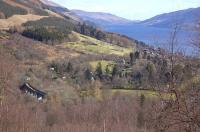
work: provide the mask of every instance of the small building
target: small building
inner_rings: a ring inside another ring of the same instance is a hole
[[[20,88],[20,90],[24,93],[28,94],[37,98],[39,101],[45,99],[45,98],[47,95],[48,94],[35,88],[29,84],[28,83],[24,83]]]

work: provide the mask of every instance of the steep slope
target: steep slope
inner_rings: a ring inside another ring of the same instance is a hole
[[[54,10],[53,11],[63,15],[63,16],[68,17],[76,21],[80,22],[82,20],[80,18],[68,9],[64,7],[63,7],[60,5],[49,0],[41,0],[41,2],[50,8],[52,9],[50,10]]]
[[[42,16],[30,14],[26,14],[28,15],[12,15],[14,16],[7,18],[9,19],[0,19],[0,29],[8,30],[10,28],[16,26],[20,26],[25,23],[29,21],[34,21],[39,20],[48,16]]]
[[[24,9],[28,11],[30,12],[28,13],[33,13],[34,11],[34,9],[32,8],[42,9],[44,5],[40,0],[19,0],[15,1],[11,0],[1,0],[4,2],[12,6],[13,6]]]
[[[11,0],[0,0],[0,29],[8,29],[11,27],[16,26],[20,26],[25,23],[29,21],[35,21],[45,17],[58,17],[64,19],[66,18],[74,23],[78,21],[79,23],[79,19],[78,19],[72,15],[70,15],[71,13],[68,9],[55,4],[48,1],[32,0],[19,0],[15,1]]]
[[[83,20],[91,22],[101,26],[113,24],[111,25],[115,24],[113,25],[126,24],[131,23],[131,20],[126,19],[115,15],[109,13],[97,12],[88,12],[80,10],[70,10],[74,13],[83,19]]]
[[[42,0],[18,0],[18,2],[19,2],[27,4],[27,7],[29,5],[30,6],[38,8],[41,8],[45,5],[40,1]]]
[[[33,10],[31,8],[24,5],[18,2],[11,0],[5,0],[4,2],[12,6],[24,9],[25,10],[29,13],[33,12]]]
[[[22,15],[31,14],[43,16],[48,16],[49,14],[43,9],[49,8],[47,7],[39,0],[19,0],[15,1],[11,0],[0,0],[0,10],[1,14],[5,16],[4,18],[7,18],[12,16],[13,15],[19,14]],[[2,16],[1,18],[3,18]]]
[[[58,4],[53,2],[49,0],[41,0],[41,2],[47,5],[55,7],[61,6],[59,5]]]
[[[133,51],[133,49],[135,49],[134,45],[132,45],[132,48],[127,48],[123,47],[113,44],[105,42],[95,39],[94,38],[83,35],[76,33],[74,33],[75,37],[76,35],[78,39],[79,37],[79,40],[75,42],[68,42],[64,43],[64,47],[62,44],[62,48],[68,48],[77,52],[80,53],[80,52],[86,54],[95,55],[93,54],[100,55],[98,54],[110,55],[123,56],[127,55]]]
[[[189,8],[191,9],[182,10],[174,12],[163,14],[159,15],[149,19],[142,22],[140,22],[140,24],[148,26],[152,26],[164,28],[169,28],[175,25],[176,24],[182,25],[185,28],[194,28],[199,20],[200,16],[200,8]]]
[[[1,0],[0,3],[0,29],[8,30],[10,28],[16,26],[20,26],[24,23],[28,22],[29,21],[35,21],[45,17],[47,17],[51,14],[49,13],[43,9],[44,5],[38,0],[19,0],[15,1],[11,0]]]

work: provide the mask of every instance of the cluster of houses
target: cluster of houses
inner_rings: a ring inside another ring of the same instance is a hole
[[[45,99],[47,95],[48,94],[44,92],[39,90],[36,88],[32,86],[28,83],[24,83],[20,88],[20,90],[24,93],[32,96],[33,97],[38,98],[36,99],[40,101]],[[145,54],[147,55],[154,56],[156,55],[155,50],[152,50],[147,49],[143,50],[143,52],[144,56]],[[125,65],[126,63],[125,59],[121,60],[118,62],[122,65]],[[91,80],[94,81],[95,79],[95,78],[92,72],[90,73],[91,75]],[[52,67],[51,66],[50,71],[55,71],[55,69],[56,68]],[[30,79],[29,76],[26,80],[27,81],[31,80]],[[64,77],[63,75],[62,79],[66,79],[65,75]]]

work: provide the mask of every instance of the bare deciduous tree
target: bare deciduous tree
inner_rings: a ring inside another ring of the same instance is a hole
[[[162,132],[196,132],[200,131],[200,97],[199,99],[200,91],[200,82],[199,78],[200,76],[195,76],[186,81],[186,79],[181,85],[177,83],[175,76],[175,65],[179,63],[177,60],[178,57],[176,56],[174,48],[176,40],[177,32],[178,27],[175,27],[173,32],[172,35],[170,43],[171,48],[171,52],[169,57],[171,65],[171,78],[169,81],[169,87],[167,92],[172,95],[170,97],[166,98],[161,97],[161,98],[160,102],[157,102],[153,107],[155,111],[153,115],[154,126],[157,131]]]

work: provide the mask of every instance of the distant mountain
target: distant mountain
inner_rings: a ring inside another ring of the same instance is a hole
[[[57,12],[67,17],[73,18],[72,19],[77,21],[80,22],[81,22],[81,19],[75,14],[65,7],[62,6],[58,4],[53,2],[50,0],[41,0],[42,3],[48,6],[56,12]]]
[[[70,12],[70,10],[64,7],[63,7],[60,5],[51,1],[52,0],[41,0],[42,3],[56,10],[57,12],[62,13]]]
[[[196,26],[200,19],[200,8],[189,8],[191,9],[182,10],[169,13],[162,14],[149,19],[141,22],[139,23],[146,26],[151,26],[163,28],[171,28],[176,24],[182,25],[185,28],[194,28]]]
[[[49,6],[57,7],[61,5],[57,5],[59,4],[53,2],[50,0],[41,0],[41,2]]]
[[[122,34],[138,40],[140,40],[146,43],[155,47],[161,47],[162,45],[166,48],[167,47],[163,45],[167,45],[170,38],[170,35],[175,24],[177,24],[182,27],[180,28],[183,29],[179,31],[178,34],[177,38],[178,48],[186,52],[186,54],[190,54],[195,50],[191,45],[191,38],[195,36],[195,32],[193,32],[199,21],[200,23],[200,8],[189,8],[191,9],[182,10],[174,12],[162,14],[154,17],[147,20],[135,23],[122,25],[113,25],[105,26],[104,29],[109,32],[113,32]]]
[[[75,13],[77,15],[85,21],[88,21],[96,24],[101,26],[110,25],[115,25],[128,24],[132,22],[133,21],[117,16],[109,13],[97,12],[90,12],[79,10],[71,10],[71,12]]]
[[[106,27],[112,25],[120,26],[123,25],[133,25],[137,24],[145,26],[157,27],[162,28],[171,28],[176,24],[180,25],[184,28],[187,29],[191,29],[195,28],[195,27],[200,20],[200,7],[198,8],[193,8],[182,10],[177,11],[163,14],[158,15],[149,19],[142,21],[133,21],[114,15],[109,13],[95,12],[90,12],[79,10],[71,10],[71,12],[72,12],[81,18],[85,21],[88,21],[104,27]]]

